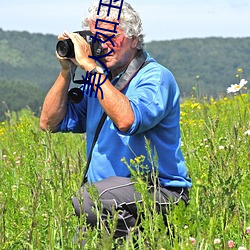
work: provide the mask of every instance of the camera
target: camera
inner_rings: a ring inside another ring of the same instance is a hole
[[[75,57],[74,46],[73,41],[72,43],[71,39],[67,39],[58,41],[56,46],[56,50],[59,56],[64,57],[70,58],[74,58]],[[91,32],[92,31],[86,30],[84,31],[79,31],[73,32],[80,34],[87,42],[90,45],[92,53],[92,56],[97,57],[95,56],[100,56],[102,52],[102,44],[101,42],[97,40],[94,43],[94,38],[90,37],[95,35]]]
[[[68,101],[74,103],[80,103],[82,101],[83,97],[83,93],[81,89],[79,88],[73,88],[69,90],[68,93]]]

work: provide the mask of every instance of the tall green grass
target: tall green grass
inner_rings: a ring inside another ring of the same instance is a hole
[[[127,238],[114,241],[112,237],[117,220],[107,221],[112,235],[108,234],[99,220],[99,229],[90,229],[85,234],[87,240],[86,249],[142,249],[228,249],[228,240],[234,241],[235,250],[242,246],[250,250],[250,236],[246,230],[250,223],[250,114],[249,108],[250,98],[249,93],[239,96],[233,96],[228,99],[212,100],[202,100],[190,99],[185,101],[181,106],[181,123],[183,144],[182,148],[193,183],[193,187],[190,191],[190,204],[186,207],[181,204],[172,208],[167,216],[169,225],[163,224],[163,217],[155,212],[154,204],[147,194],[147,187],[142,181],[138,188],[143,195],[144,203],[139,205],[139,209],[144,215],[141,222],[141,228],[135,228]],[[79,220],[75,217],[71,202],[71,198],[79,188],[85,164],[85,142],[84,135],[76,134],[56,134],[44,133],[39,130],[38,120],[29,109],[17,113],[7,113],[5,122],[0,123],[0,249],[80,249],[79,240],[82,234],[77,233],[76,227],[86,226],[84,216]],[[139,157],[126,164],[137,166],[143,164],[143,157]],[[102,208],[96,197],[97,212]],[[140,178],[135,171],[135,178]]]

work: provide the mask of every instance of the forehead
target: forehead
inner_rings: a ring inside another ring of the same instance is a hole
[[[97,22],[97,27],[94,26],[96,26],[96,22],[92,20],[91,19],[89,23],[90,25],[90,29],[93,33],[97,32],[104,33],[113,33],[115,34],[120,32],[123,31],[120,27],[119,25],[119,22],[117,20],[113,22],[118,24],[116,25],[112,23],[107,22],[106,20],[102,21],[101,20]]]

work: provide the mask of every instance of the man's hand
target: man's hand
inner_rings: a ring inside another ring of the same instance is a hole
[[[62,71],[66,71],[70,72],[71,68],[76,68],[78,65],[76,60],[75,59],[71,59],[63,57],[60,57],[56,51],[56,55],[62,67]],[[58,36],[58,40],[64,40],[70,38],[64,34]]]
[[[86,71],[89,71],[96,67],[96,64],[94,60],[88,57],[92,54],[90,46],[82,36],[77,33],[73,33],[65,31],[63,34],[64,39],[70,38],[74,45],[75,57],[76,58],[70,58],[71,61],[78,66],[79,66]]]

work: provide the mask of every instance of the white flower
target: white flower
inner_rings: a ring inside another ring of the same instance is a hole
[[[248,130],[244,132],[245,137],[246,136],[250,136],[250,130]]]
[[[214,244],[220,244],[221,242],[221,240],[217,238],[218,239],[214,239]]]
[[[239,91],[246,85],[248,81],[244,80],[246,79],[241,79],[240,83],[238,84],[232,84],[231,87],[227,88],[227,93],[234,93]]]
[[[243,247],[241,246],[237,249],[240,250],[247,250],[246,247]]]

